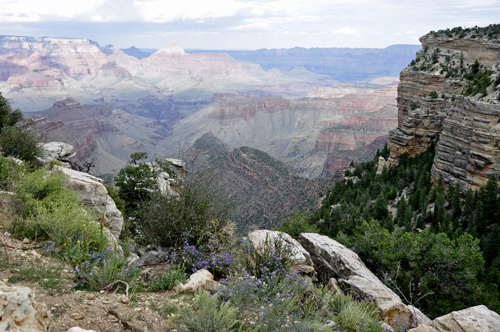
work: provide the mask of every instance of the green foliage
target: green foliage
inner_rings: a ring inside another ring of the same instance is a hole
[[[185,283],[186,279],[186,274],[183,268],[179,266],[174,266],[167,274],[160,276],[155,277],[148,282],[148,290],[155,292],[161,291],[170,290],[178,283]]]
[[[11,189],[20,179],[27,171],[25,166],[21,164],[21,165],[16,162],[11,158],[0,157],[0,189],[5,190]]]
[[[175,326],[178,331],[185,332],[196,332],[200,331],[209,332],[219,332],[240,331],[242,326],[236,318],[237,314],[237,310],[231,306],[231,302],[224,303],[220,300],[218,295],[210,296],[209,292],[203,290],[199,290],[196,295],[196,300],[192,309],[188,308],[183,308],[181,312],[181,317],[180,324]]]
[[[356,252],[371,271],[397,292],[401,292],[402,297],[411,304],[420,299],[419,306],[433,317],[445,314],[452,310],[456,310],[473,305],[478,302],[479,298],[476,294],[476,290],[479,285],[477,276],[485,262],[479,249],[479,241],[468,234],[462,234],[455,240],[451,240],[443,233],[435,234],[426,229],[419,233],[405,232],[400,228],[391,233],[385,229],[377,222],[373,220],[369,223],[365,222],[357,228],[355,234],[351,236],[339,234],[338,240]],[[437,307],[433,304],[437,302],[447,305]]]
[[[195,171],[189,173],[187,177],[178,190],[178,195],[163,195],[157,191],[153,192],[148,195],[149,200],[146,202],[141,223],[139,227],[145,238],[165,247],[173,247],[182,245],[186,236],[185,232],[189,232],[189,240],[191,244],[206,244],[212,237],[217,236],[220,241],[225,242],[235,229],[231,220],[233,213],[234,199],[227,192],[215,174],[209,170],[201,171]]]
[[[301,211],[295,211],[293,215],[290,219],[284,221],[284,225],[280,227],[276,230],[289,234],[293,238],[297,240],[300,233],[316,233],[319,231],[316,225],[312,224],[311,221],[313,215],[305,209]]]
[[[38,258],[28,262],[18,262],[17,269],[14,269],[10,272],[15,272],[15,275],[9,278],[9,283],[14,283],[26,281],[29,282],[36,282],[52,296],[63,293],[68,290],[66,286],[68,279],[64,274],[62,265],[49,265],[43,262]]]
[[[96,222],[92,212],[81,205],[79,196],[73,191],[66,188],[66,177],[61,173],[56,171],[49,174],[43,168],[24,175],[16,189],[18,214],[23,218],[18,219],[11,225],[10,230],[15,236],[43,240],[50,240],[62,247],[71,236],[78,237],[83,237],[84,233],[88,235],[88,242],[91,247],[100,248],[104,241],[100,225]]]
[[[36,158],[42,155],[43,149],[38,144],[41,139],[38,134],[34,131],[32,123],[27,122],[22,125],[4,127],[0,136],[0,149],[4,156],[11,156],[20,159],[29,163],[33,166],[41,166],[41,162]]]
[[[438,95],[436,91],[432,91],[429,95],[432,99],[437,99],[438,97]]]
[[[6,98],[0,93],[0,135],[2,134],[5,128],[11,127],[15,125],[19,122],[23,120],[23,116],[21,110],[19,109],[12,110],[10,104]]]
[[[106,184],[105,187],[107,191],[109,196],[113,199],[118,210],[124,215],[125,215],[125,211],[126,203],[120,196],[117,188],[112,184]]]
[[[137,164],[137,162],[143,160],[147,160],[148,156],[147,152],[135,152],[131,154],[130,157],[132,160],[132,164],[133,162],[136,166]]]

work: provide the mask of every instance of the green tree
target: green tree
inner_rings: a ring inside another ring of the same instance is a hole
[[[400,228],[391,233],[385,229],[375,220],[368,222],[363,222],[362,226],[358,227],[351,237],[339,232],[337,240],[356,252],[369,269],[376,274],[379,278],[408,302],[414,303],[420,298],[419,305],[423,311],[434,317],[447,313],[451,310],[456,310],[477,304],[481,300],[476,291],[479,286],[477,276],[484,265],[484,260],[480,252],[479,241],[468,234],[462,234],[455,240],[451,240],[444,233],[434,234],[425,229],[420,233],[405,232]],[[443,306],[436,306],[435,303],[441,303]]]
[[[318,233],[319,231],[316,225],[311,223],[312,215],[310,212],[304,209],[300,211],[295,211],[293,215],[290,219],[285,220],[283,226],[276,229],[283,232],[284,232],[290,235],[293,239],[298,239],[300,233]]]
[[[11,127],[23,120],[23,116],[21,110],[19,109],[12,110],[10,104],[6,98],[0,93],[0,134],[2,134],[3,130],[8,127]]]

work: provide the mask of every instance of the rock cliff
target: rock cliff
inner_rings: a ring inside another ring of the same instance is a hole
[[[436,157],[431,171],[434,180],[441,176],[446,183],[459,181],[463,190],[480,187],[485,184],[489,176],[494,175],[500,178],[500,157],[499,148],[500,128],[499,124],[500,108],[500,69],[499,65],[500,53],[500,39],[497,25],[484,28],[463,29],[459,28],[429,33],[421,38],[422,50],[418,51],[416,60],[401,72],[398,90],[398,128],[392,132],[389,138],[390,146],[390,156],[389,161],[393,164],[397,163],[402,154],[407,153],[411,157],[422,152],[431,144],[436,144]]]

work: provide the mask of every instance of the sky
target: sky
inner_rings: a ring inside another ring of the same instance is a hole
[[[122,48],[135,47],[156,49],[173,42],[186,49],[253,50],[262,48],[325,47],[371,47],[382,48],[395,44],[419,44],[419,37],[430,31],[460,26],[464,27],[483,26],[500,22],[500,0],[425,0],[419,1],[397,0],[257,0],[89,0],[0,0],[0,35],[63,37],[92,39],[102,46],[109,44]]]

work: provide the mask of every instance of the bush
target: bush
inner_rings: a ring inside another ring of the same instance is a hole
[[[170,270],[167,274],[153,278],[148,284],[148,287],[150,291],[156,292],[160,291],[171,290],[178,282],[185,283],[187,277],[185,272],[183,268],[179,266],[174,266],[172,270]]]
[[[0,157],[0,189],[5,190],[13,189],[14,184],[18,182],[26,171],[25,166],[17,163],[11,158]]]
[[[91,248],[101,249],[105,241],[101,227],[96,221],[93,212],[81,205],[79,196],[73,191],[66,188],[66,178],[61,172],[53,172],[49,174],[44,170],[40,169],[31,173],[27,173],[16,188],[18,203],[17,213],[22,217],[14,222],[11,226],[11,232],[20,237],[25,237],[33,239],[48,240],[55,242],[58,247],[63,247],[72,237],[75,241],[82,240],[85,235]]]
[[[143,210],[143,219],[138,227],[145,238],[165,247],[175,247],[184,246],[186,238],[190,244],[206,245],[215,237],[222,245],[228,242],[234,231],[234,223],[230,222],[233,214],[234,200],[220,184],[219,179],[210,171],[194,172],[188,174],[187,178],[178,189],[178,196],[172,195],[163,195],[158,191],[153,191]]]
[[[183,308],[181,315],[181,324],[176,326],[177,331],[194,332],[202,331],[207,332],[218,332],[241,331],[241,326],[236,318],[237,310],[231,306],[231,302],[222,303],[217,295],[211,297],[209,292],[202,290],[197,292],[196,299],[193,309],[187,308]]]
[[[4,129],[13,126],[19,122],[23,120],[23,116],[21,110],[19,109],[12,110],[10,104],[6,98],[0,93],[0,135],[3,133]]]
[[[293,215],[290,219],[284,221],[283,226],[278,228],[279,231],[284,232],[288,234],[293,238],[297,240],[301,232],[302,233],[318,233],[319,231],[316,225],[312,224],[311,221],[313,215],[305,209],[301,211],[295,211]]]
[[[30,165],[38,167],[43,164],[36,158],[42,156],[43,152],[42,147],[38,144],[41,140],[40,136],[33,130],[33,123],[27,122],[20,126],[11,126],[3,128],[0,138],[0,149],[4,156],[11,156],[20,159],[29,163]]]

